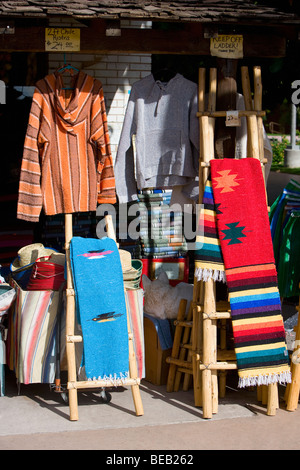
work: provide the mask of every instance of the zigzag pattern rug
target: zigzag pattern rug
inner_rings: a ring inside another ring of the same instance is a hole
[[[84,367],[86,378],[91,380],[104,379],[113,385],[119,380],[125,380],[129,375],[129,355],[127,317],[122,268],[118,249],[115,241],[109,238],[95,239],[89,238],[73,237],[70,244],[70,254],[78,320],[82,328],[83,344],[83,356],[82,367]]]
[[[286,383],[291,381],[280,300],[266,200],[265,186],[259,160],[252,158],[240,159],[211,160],[211,177],[214,203],[217,209],[216,218],[230,301],[234,341],[239,377],[239,387],[276,383]]]

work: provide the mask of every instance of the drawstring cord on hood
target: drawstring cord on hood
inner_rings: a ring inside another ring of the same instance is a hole
[[[159,97],[158,97],[155,109],[154,115],[155,117],[159,114],[158,113],[159,104],[164,93],[166,89],[169,84],[175,77],[172,78],[172,79],[165,83],[158,80],[155,82],[156,84],[159,88]]]
[[[162,97],[163,91],[163,90],[159,83],[157,82],[158,85],[160,90],[158,99],[156,104],[155,111],[154,115],[157,116],[158,112],[158,109],[159,103]]]

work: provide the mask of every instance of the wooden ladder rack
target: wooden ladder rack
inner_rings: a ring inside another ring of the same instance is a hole
[[[190,330],[191,350],[187,359],[183,359],[184,355],[180,349],[181,335],[185,325],[182,313],[183,307],[179,309],[173,347],[172,354],[167,360],[170,365],[167,390],[172,391],[177,389],[178,383],[175,388],[175,376],[180,370],[193,376],[194,398],[195,406],[203,407],[203,417],[210,419],[212,415],[218,412],[218,396],[225,396],[226,378],[226,371],[238,369],[234,351],[226,349],[226,339],[224,333],[224,329],[227,320],[231,320],[231,315],[229,302],[216,302],[216,284],[214,280],[198,281],[195,276],[192,309],[192,326]],[[200,67],[198,85],[198,112],[200,136],[199,185],[199,204],[201,204],[205,185],[209,175],[210,160],[214,158],[215,153],[214,146],[215,118],[223,118],[227,115],[227,111],[216,111],[217,85],[217,68],[209,69],[209,80],[207,110],[205,110],[206,96],[206,69]],[[249,76],[247,67],[241,67],[242,85],[246,111],[238,111],[238,117],[247,117],[247,141],[248,145],[247,157],[260,159],[264,176],[264,167],[266,160],[264,156],[263,133],[263,117],[265,113],[262,109],[262,88],[260,67],[254,67],[254,107],[252,101]],[[257,387],[257,399],[267,406],[267,415],[274,415],[278,406],[278,393],[277,384]],[[220,342],[219,348],[217,342],[217,333],[218,323],[221,323]],[[187,343],[189,338],[185,337],[182,343]]]
[[[70,243],[73,236],[72,223],[72,214],[65,214],[65,245],[67,269],[66,312],[66,350],[68,369],[68,381],[67,385],[69,400],[70,420],[74,421],[78,420],[78,403],[77,390],[82,389],[100,388],[111,387],[105,380],[93,380],[77,381],[77,375],[75,349],[76,343],[84,341],[82,336],[74,335],[75,325],[75,294],[72,276],[70,256]],[[133,338],[130,327],[129,314],[127,310],[127,321],[129,344],[129,373],[130,377],[124,381],[114,384],[117,386],[131,386],[136,415],[139,416],[144,414],[142,402],[139,387],[140,380],[138,377],[136,361],[133,344]],[[108,237],[112,238],[116,241],[112,222],[111,216],[106,216],[106,225]]]

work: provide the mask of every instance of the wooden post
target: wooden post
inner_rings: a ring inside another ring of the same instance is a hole
[[[202,326],[202,322],[200,317],[201,313],[197,307],[201,298],[203,291],[203,282],[198,282],[196,277],[194,277],[193,304],[193,317],[192,340],[192,353],[193,376],[194,398],[194,402],[196,407],[202,406],[202,380],[199,365],[202,346],[202,337],[203,333]]]
[[[131,379],[135,379],[137,379],[138,375],[137,367],[136,358],[134,350],[132,334],[130,324],[129,315],[127,310],[127,322],[129,341],[129,374]],[[144,414],[143,405],[140,393],[139,385],[136,380],[134,381],[137,382],[131,385],[131,389],[135,410],[137,416],[141,416]]]
[[[203,283],[198,281],[196,277],[194,277],[193,306],[193,317],[192,340],[192,355],[193,377],[194,398],[195,406],[202,406],[202,397],[201,376],[199,367],[200,355],[200,351],[202,347],[202,323],[200,319],[200,313],[197,308],[198,303],[203,289]],[[203,152],[203,148],[205,144],[203,141],[202,123],[200,117],[199,122],[199,199],[199,203],[202,203],[201,199],[204,192],[204,187],[207,176],[207,169],[201,167]],[[199,68],[198,75],[198,112],[204,112],[205,108],[206,71],[206,68]],[[197,227],[199,222],[197,219]]]
[[[214,280],[210,279],[204,283],[204,311],[207,315],[207,317],[203,319],[203,348],[202,361],[204,368],[202,372],[202,385],[203,407],[203,417],[207,419],[211,419],[213,412],[212,382],[212,372],[208,365],[215,362],[214,353],[214,340],[212,337],[212,321],[209,316],[212,313],[216,311],[215,290]]]
[[[75,296],[73,284],[70,260],[70,243],[73,236],[72,223],[72,214],[65,214],[65,248],[66,254],[67,276],[66,307],[66,352],[68,368],[68,388],[70,419],[72,421],[78,420],[78,404],[76,384],[77,378],[76,366],[75,343],[68,338],[74,336],[75,322]]]
[[[247,157],[259,158],[259,142],[258,135],[257,118],[255,114],[254,114],[247,117]],[[249,111],[253,110],[253,107],[251,95],[250,80],[248,71],[248,67],[243,66],[241,69],[242,85],[245,104],[245,108]]]
[[[218,75],[217,107],[217,109],[226,110],[236,110],[236,97],[237,89],[236,76],[238,60],[234,59],[217,59]],[[236,127],[226,127],[223,120],[218,120],[216,123],[215,148],[216,156],[219,158],[235,158]]]
[[[278,402],[278,390],[277,383],[272,384],[268,385],[268,389],[267,406],[267,414],[268,416],[272,416],[276,415],[276,409],[279,407]]]
[[[258,65],[253,68],[254,80],[254,110],[258,112],[262,111],[262,88],[261,69]],[[257,116],[257,120],[259,147],[259,158],[262,163],[264,159],[264,148],[263,125],[263,119],[261,116]]]

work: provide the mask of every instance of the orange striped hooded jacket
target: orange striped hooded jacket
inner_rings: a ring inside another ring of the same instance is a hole
[[[47,76],[37,83],[33,98],[26,135],[20,176],[17,218],[34,222],[38,221],[42,206],[46,215],[91,211],[95,211],[98,203],[116,203],[114,173],[109,138],[106,112],[101,82],[80,71],[77,76],[73,94],[68,104],[65,99],[65,92],[60,74],[56,72]]]

